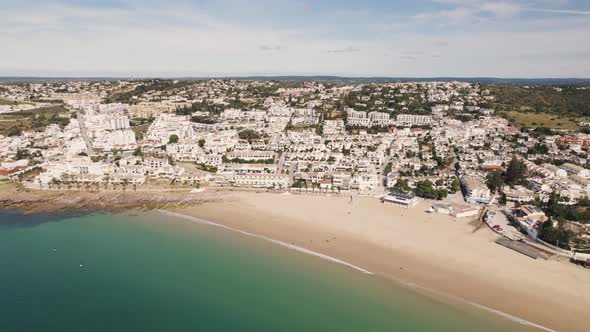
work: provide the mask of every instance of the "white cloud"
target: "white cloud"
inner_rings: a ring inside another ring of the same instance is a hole
[[[281,46],[279,45],[260,45],[259,48],[259,50],[264,51],[277,51],[281,50]]]
[[[590,11],[578,10],[570,10],[550,9],[541,9],[529,8],[528,10],[532,11],[550,13],[564,14],[577,15],[590,15]]]
[[[328,50],[329,53],[349,53],[360,52],[360,49],[356,48],[352,46],[348,46],[344,48],[334,49]]]
[[[590,46],[582,42],[590,33],[590,22],[580,13],[552,13],[553,10],[568,10],[550,4],[534,7],[547,12],[534,18],[523,18],[521,13],[531,10],[532,1],[436,0],[447,8],[442,11],[403,16],[393,13],[382,13],[368,7],[360,13],[342,8],[322,22],[308,21],[290,25],[258,20],[254,23],[229,19],[208,10],[172,3],[160,7],[146,6],[138,8],[94,8],[47,4],[34,7],[11,7],[0,10],[0,44],[9,45],[8,52],[0,52],[0,75],[108,75],[173,76],[317,74],[368,76],[576,76],[590,76],[590,59],[581,55],[590,53]],[[305,6],[305,16],[313,14],[317,7]]]

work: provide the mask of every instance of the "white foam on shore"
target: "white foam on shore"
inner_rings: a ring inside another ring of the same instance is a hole
[[[439,296],[448,298],[448,299],[469,305],[477,308],[481,310],[489,312],[502,317],[519,324],[536,328],[544,331],[551,332],[559,332],[549,328],[524,319],[507,313],[484,305],[464,299],[464,298],[453,295],[421,286],[414,283],[402,280],[398,278],[394,278],[396,281],[409,288],[422,291]]]
[[[557,332],[557,331],[535,323],[529,321],[519,317],[506,313],[502,311],[491,308],[480,304],[463,299],[461,300],[470,305],[474,306],[482,310],[498,315],[507,319],[518,323],[522,325],[529,326],[545,331],[550,332]]]
[[[199,223],[226,229],[245,235],[261,239],[287,248],[293,250],[314,256],[355,269],[366,274],[373,274],[372,272],[350,263],[336,258],[295,245],[264,236],[255,234],[221,224],[216,223],[206,220],[186,215],[164,210],[157,210],[160,212],[169,215]]]
[[[158,212],[202,224],[213,226],[230,230],[238,233],[257,238],[300,252],[314,256],[352,268],[366,274],[375,274],[360,267],[334,257],[317,252],[298,246],[274,239],[264,236],[255,234],[231,227],[206,220],[183,214],[164,210],[157,210]],[[418,289],[433,294],[437,294],[441,296],[473,306],[481,310],[489,312],[522,325],[533,327],[546,332],[559,332],[549,328],[524,319],[493,308],[449,294],[424,287],[396,278],[395,279],[400,283],[409,288]]]

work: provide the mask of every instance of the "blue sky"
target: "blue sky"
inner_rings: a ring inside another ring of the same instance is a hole
[[[314,75],[431,77],[436,76],[553,77],[590,77],[590,0],[424,0],[402,1],[302,0],[250,0],[192,1],[114,0],[0,1],[0,76],[213,76],[236,75]]]

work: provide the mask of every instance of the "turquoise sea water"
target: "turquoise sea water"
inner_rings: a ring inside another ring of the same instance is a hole
[[[117,215],[99,214],[81,217],[22,216],[0,212],[0,331],[268,331],[533,331],[535,330],[475,309],[444,304],[375,276],[365,274],[347,267],[229,231],[153,212],[136,215],[122,214]]]

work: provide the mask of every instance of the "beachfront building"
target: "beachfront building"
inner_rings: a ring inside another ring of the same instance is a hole
[[[290,187],[290,183],[289,176],[285,175],[277,174],[236,174],[225,179],[232,185],[237,187],[256,188],[286,189]]]
[[[431,208],[433,212],[450,215],[456,218],[461,218],[477,216],[479,212],[479,208],[475,207],[471,207],[467,205],[451,203],[447,204],[441,203],[437,203],[439,204],[434,204]]]
[[[575,252],[572,258],[574,262],[587,268],[590,268],[590,254]]]
[[[474,203],[490,204],[494,199],[494,197],[491,193],[489,189],[485,184],[481,178],[476,176],[463,176],[460,181],[464,191],[465,200],[469,202]]]
[[[417,205],[419,201],[417,197],[410,193],[405,193],[398,191],[392,191],[381,198],[382,203],[395,205],[407,208],[411,208]]]
[[[526,231],[528,236],[533,239],[536,240],[539,234],[540,229],[542,226],[548,219],[544,212],[539,208],[535,206],[529,205],[525,205],[518,208],[512,210],[512,215],[516,220]]]

